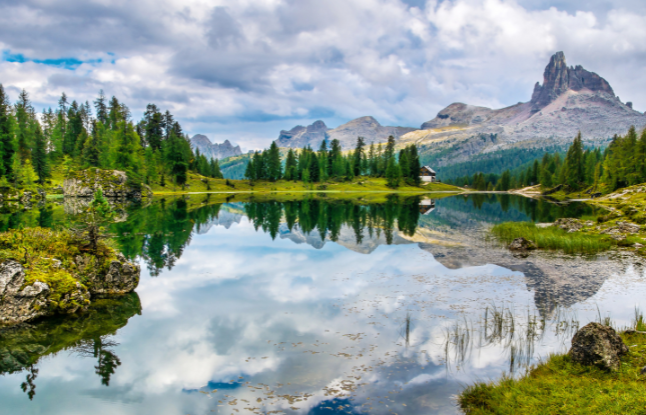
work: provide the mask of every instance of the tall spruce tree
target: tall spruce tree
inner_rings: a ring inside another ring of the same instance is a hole
[[[38,183],[43,184],[46,179],[50,177],[50,171],[47,153],[45,137],[42,132],[40,125],[36,121],[34,128],[35,133],[34,136],[34,147],[31,156],[33,168],[38,177]]]

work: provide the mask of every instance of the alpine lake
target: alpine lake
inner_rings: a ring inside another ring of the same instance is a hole
[[[123,254],[141,264],[141,280],[136,292],[122,297],[99,300],[84,314],[56,317],[0,330],[0,414],[361,414],[457,414],[456,397],[469,383],[525,374],[527,367],[552,353],[566,352],[575,331],[589,322],[609,317],[617,328],[630,325],[636,307],[646,296],[646,283],[641,258],[617,251],[595,256],[574,256],[545,251],[516,256],[487,235],[490,225],[507,221],[552,222],[561,217],[594,218],[601,212],[583,203],[558,204],[511,195],[494,194],[356,197],[311,194],[278,201],[204,194],[153,199],[144,203],[118,205],[118,219],[109,230]],[[0,230],[29,226],[66,227],[73,223],[82,202],[60,199],[16,212],[0,212]]]

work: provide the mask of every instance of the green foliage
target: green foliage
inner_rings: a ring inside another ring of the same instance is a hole
[[[595,254],[612,248],[617,246],[617,242],[606,235],[587,234],[580,232],[569,233],[564,230],[554,226],[544,227],[537,227],[536,224],[529,222],[510,222],[494,225],[491,231],[494,236],[507,245],[517,238],[523,237],[534,242],[539,249],[556,250],[561,250],[566,253],[571,254],[581,253],[588,254]]]

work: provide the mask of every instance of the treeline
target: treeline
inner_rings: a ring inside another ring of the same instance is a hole
[[[539,184],[545,189],[552,188],[558,185],[566,185],[568,191],[577,191],[587,189],[591,192],[611,192],[620,188],[646,182],[646,129],[639,136],[634,125],[625,136],[615,136],[606,148],[584,148],[580,132],[562,157],[559,153],[551,154],[547,153],[526,168],[513,174],[509,169],[500,175],[478,173],[452,180],[451,183],[460,186],[466,185],[477,190],[497,190],[504,191]]]
[[[534,160],[540,160],[545,153],[553,154],[558,153],[562,156],[564,156],[569,146],[561,144],[538,148],[511,148],[472,156],[468,161],[447,165],[440,166],[440,161],[444,161],[445,155],[427,155],[431,147],[421,146],[419,150],[422,164],[432,166],[443,179],[445,182],[454,181],[461,178],[468,177],[472,177],[476,173],[483,172],[486,174],[495,174],[498,178],[506,170],[510,171],[512,175],[517,175],[523,170],[533,164]]]
[[[396,153],[394,137],[390,136],[385,146],[371,144],[367,150],[364,137],[358,137],[356,146],[354,150],[344,155],[339,141],[335,139],[331,141],[329,150],[327,141],[323,140],[318,151],[314,151],[311,147],[307,146],[300,150],[289,149],[282,164],[280,151],[274,141],[268,150],[254,153],[246,168],[245,177],[251,181],[260,180],[276,181],[281,179],[293,181],[302,181],[308,183],[317,183],[329,180],[342,181],[352,181],[356,176],[386,177],[388,186],[395,188],[403,183],[414,186],[420,186],[420,159],[415,145],[408,146]]]
[[[131,185],[150,184],[157,183],[163,186],[169,181],[179,185],[185,185],[189,169],[207,177],[222,178],[217,161],[208,159],[197,151],[193,152],[187,136],[169,111],[162,113],[156,105],[149,103],[143,117],[137,124],[133,121],[129,108],[115,97],[107,100],[102,91],[92,105],[75,101],[69,102],[67,96],[63,93],[55,110],[47,109],[38,117],[30,101],[28,93],[23,90],[13,106],[0,83],[0,186],[12,185],[19,188],[29,188],[46,183],[56,168],[61,168],[68,174],[73,170],[93,167],[126,171]]]

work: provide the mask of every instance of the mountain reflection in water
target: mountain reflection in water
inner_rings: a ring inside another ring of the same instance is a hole
[[[582,204],[560,205],[507,195],[467,195],[433,199],[391,196],[378,203],[334,199],[318,196],[295,201],[213,203],[209,194],[157,200],[147,205],[119,205],[121,220],[111,228],[123,253],[145,265],[137,296],[114,300],[92,314],[43,321],[0,332],[0,398],[7,413],[91,413],[161,414],[254,413],[334,414],[347,413],[407,414],[458,413],[452,396],[476,379],[498,378],[503,372],[522,373],[523,368],[552,352],[563,351],[576,328],[597,316],[597,305],[620,325],[632,318],[633,307],[646,292],[642,270],[627,262],[536,253],[517,259],[505,249],[482,238],[488,224],[509,220],[550,222],[561,216],[594,217],[594,210]],[[73,219],[76,206],[47,205],[22,212],[0,212],[0,223],[5,227],[39,224],[58,227]]]

